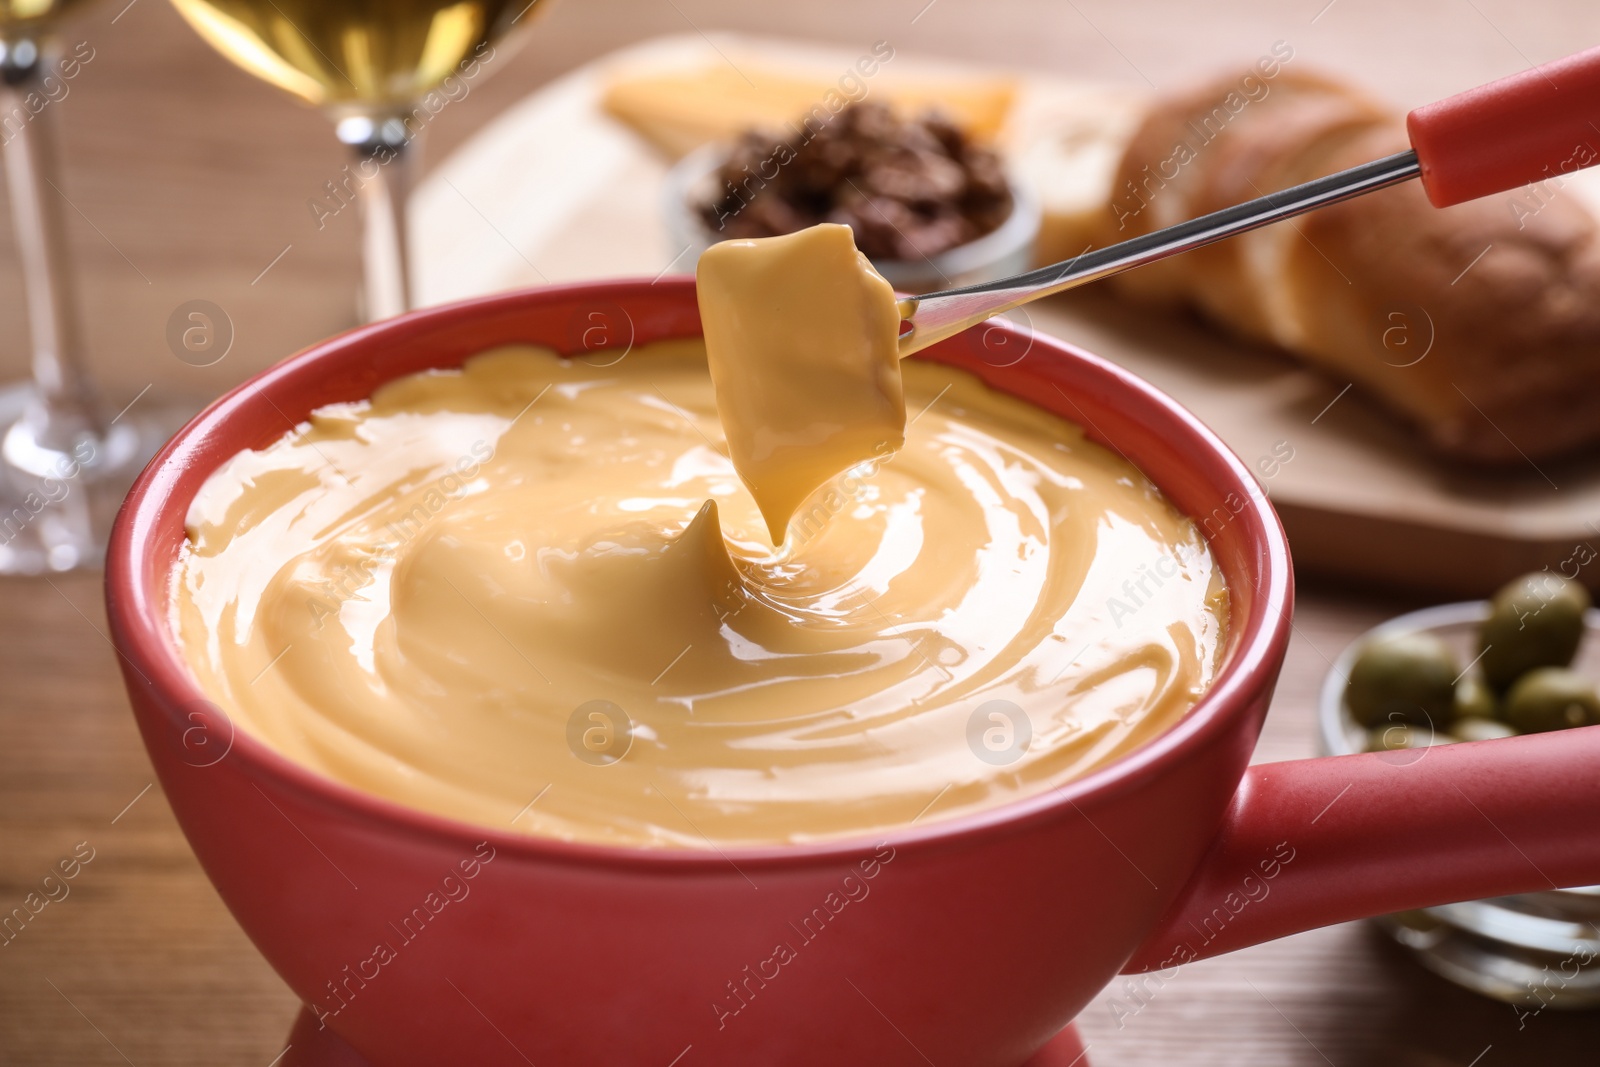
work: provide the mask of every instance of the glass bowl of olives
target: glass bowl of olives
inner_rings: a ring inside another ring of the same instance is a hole
[[[1321,690],[1318,745],[1324,754],[1412,750],[1422,759],[1428,747],[1600,724],[1600,635],[1600,617],[1583,585],[1543,571],[1514,580],[1488,600],[1441,605],[1396,617],[1366,633],[1337,658]],[[1439,975],[1488,996],[1531,1007],[1600,1007],[1600,887],[1581,887],[1445,905],[1382,917],[1374,921]]]

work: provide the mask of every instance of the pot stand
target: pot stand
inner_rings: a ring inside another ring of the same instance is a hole
[[[287,1039],[288,1048],[275,1067],[375,1067],[330,1030],[318,1027],[316,1016],[309,1009],[302,1008]],[[1021,1067],[1090,1067],[1086,1048],[1073,1025],[1069,1025]]]

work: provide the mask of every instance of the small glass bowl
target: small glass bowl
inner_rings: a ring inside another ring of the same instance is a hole
[[[1413,950],[1423,965],[1456,984],[1505,1002],[1539,1007],[1586,1008],[1600,1006],[1600,914],[1600,887],[1585,887],[1462,902],[1379,917],[1372,920],[1398,942]],[[1450,644],[1464,664],[1477,655],[1477,628],[1490,611],[1488,601],[1471,601],[1433,607],[1396,617],[1365,633],[1341,653],[1322,686],[1319,703],[1319,749],[1323,754],[1338,755],[1364,751],[1368,732],[1353,720],[1344,702],[1345,681],[1362,646],[1372,639],[1407,633],[1429,633]],[[1573,665],[1574,669],[1600,680],[1600,611],[1591,610],[1586,617],[1587,634]]]
[[[981,283],[1018,274],[1031,268],[1034,245],[1041,225],[1041,209],[1037,196],[1013,179],[1011,183],[1012,211],[997,229],[977,239],[920,260],[872,260],[874,268],[899,292],[914,294]],[[686,248],[687,262],[692,265],[701,253],[719,238],[702,221],[693,205],[707,200],[714,187],[715,175],[726,157],[726,147],[708,144],[685,156],[668,172],[664,182],[664,220],[673,249]]]

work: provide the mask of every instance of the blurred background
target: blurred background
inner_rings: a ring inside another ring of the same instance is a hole
[[[73,257],[82,278],[88,351],[109,397],[129,398],[153,378],[176,373],[165,338],[167,318],[184,301],[207,298],[226,310],[235,325],[235,348],[218,365],[184,374],[182,384],[213,393],[316,340],[355,324],[353,294],[359,275],[359,230],[353,212],[332,218],[320,232],[306,204],[349,161],[322,114],[239,72],[200,39],[164,0],[106,1],[68,13],[62,40],[90,42],[96,56],[72,84],[59,116]],[[1300,61],[1354,77],[1404,110],[1600,40],[1600,10],[1581,3],[1528,4],[1489,0],[1395,3],[1349,0],[1284,3],[1068,3],[937,1],[757,5],[680,0],[649,2],[539,0],[537,19],[509,46],[516,50],[428,127],[421,165],[436,164],[502,111],[553,78],[627,44],[662,35],[731,30],[827,43],[853,51],[885,39],[903,56],[950,57],[1011,69],[1141,88],[1173,88],[1222,69],[1251,63],[1278,40],[1291,42]],[[0,316],[13,325],[0,352],[8,378],[25,373],[22,286],[15,254],[0,255]],[[0,217],[0,249],[12,248],[8,212]],[[264,277],[257,276],[289,245],[290,249]]]
[[[93,52],[51,110],[59,133],[65,222],[81,299],[87,357],[110,412],[138,401],[146,388],[204,401],[308,344],[357,324],[361,230],[354,210],[320,218],[310,206],[351,159],[324,114],[241,72],[205,43],[166,0],[99,0],[74,6],[60,22],[61,45]],[[161,800],[125,706],[92,573],[0,583],[0,906],[8,908],[80,840],[94,852],[69,896],[0,948],[0,1064],[278,1064],[297,1004],[223,910]],[[671,34],[725,48],[728,33],[811,43],[854,57],[887,40],[899,61],[958,61],[988,74],[1052,77],[1143,95],[1250,65],[1281,41],[1293,46],[1296,65],[1349,77],[1401,111],[1600,42],[1600,6],[1575,0],[1220,0],[1202,5],[1174,0],[829,0],[807,4],[752,4],[723,0],[540,0],[484,76],[429,124],[420,155],[421,180],[549,82],[628,45]],[[1174,980],[1112,987],[1080,1020],[1093,1065],[1497,1067],[1594,1063],[1600,1022],[1592,1013],[1488,1000],[1435,977],[1367,924],[1348,924],[1187,967]],[[1258,760],[1312,755],[1319,688],[1335,654],[1371,624],[1429,598],[1383,579],[1352,582],[1309,573],[1294,645]],[[451,271],[470,273],[475,259],[510,264],[509,282],[690,269],[663,231],[621,251],[599,242],[547,265],[504,218],[476,208],[417,229],[456,240]],[[26,378],[30,353],[20,264],[8,204],[0,229],[0,381]],[[174,314],[202,300],[226,316],[232,344],[216,362],[178,357],[168,337]],[[571,143],[553,142],[543,162],[490,175],[502,211],[549,196]],[[1305,420],[1290,449],[1303,472],[1316,470],[1318,409],[1341,396],[1338,381],[1312,377],[1292,382]],[[1084,317],[1087,340],[1118,332],[1115,313]],[[1229,372],[1244,381],[1269,364],[1243,363]],[[417,208],[446,201],[435,182]],[[1544,491],[1532,474],[1510,494]],[[1277,440],[1233,444],[1271,454]],[[584,205],[585,217],[607,216],[604,203]]]

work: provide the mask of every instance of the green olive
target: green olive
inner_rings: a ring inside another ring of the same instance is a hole
[[[1470,674],[1461,678],[1455,687],[1453,706],[1454,718],[1458,720],[1469,718],[1492,719],[1496,716],[1497,706],[1495,694],[1481,678],[1475,674]]]
[[[1457,719],[1450,728],[1451,735],[1462,741],[1478,741],[1498,739],[1517,735],[1517,731],[1504,723],[1490,718],[1471,716]]]
[[[1436,733],[1427,726],[1403,724],[1386,727],[1380,727],[1368,730],[1367,752],[1393,751],[1424,748],[1452,743],[1454,738],[1442,733]]]
[[[1370,728],[1401,723],[1417,723],[1441,727],[1452,718],[1458,663],[1453,651],[1441,640],[1429,634],[1404,634],[1373,640],[1360,651],[1351,669],[1344,698],[1353,718],[1362,726]]]
[[[1539,667],[1564,667],[1571,663],[1585,630],[1584,614],[1592,602],[1589,593],[1580,583],[1546,572],[1536,572],[1509,583],[1493,596],[1490,615],[1481,625],[1479,635],[1480,664],[1485,678],[1494,689],[1505,692],[1522,674]]]
[[[1531,671],[1518,680],[1507,695],[1502,708],[1502,717],[1507,724],[1524,733],[1549,731],[1600,723],[1600,696],[1592,680],[1567,669],[1559,667],[1544,667]]]

